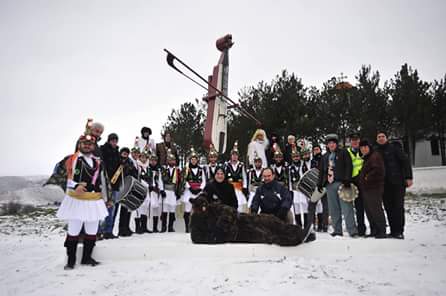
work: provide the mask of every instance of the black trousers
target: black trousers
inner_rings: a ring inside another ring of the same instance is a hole
[[[321,200],[323,208],[322,217],[323,217],[322,222],[323,227],[328,227],[329,223],[329,215],[328,202],[328,198],[326,194],[322,197],[322,199]]]
[[[404,198],[406,189],[403,184],[393,184],[386,182],[384,187],[383,200],[384,206],[391,232],[391,234],[395,235],[404,233],[405,217],[404,202]]]
[[[127,211],[129,210],[123,206],[121,206],[120,213],[119,228],[119,232],[125,232],[130,231],[129,224],[130,224],[130,220],[131,212]]]
[[[377,235],[377,234],[381,235],[386,233],[386,222],[383,207],[382,209],[382,205],[383,187],[379,188],[367,189],[362,189],[362,194],[364,205],[365,211],[370,224],[371,232],[372,235]]]
[[[363,197],[361,190],[359,188],[359,177],[355,177],[352,182],[358,187],[359,191],[358,197],[354,200],[354,202],[356,218],[358,233],[361,235],[365,234],[366,230],[365,219],[365,213]]]

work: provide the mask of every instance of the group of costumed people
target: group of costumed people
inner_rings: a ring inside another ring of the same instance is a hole
[[[368,236],[379,238],[390,237],[386,233],[386,220],[382,206],[383,201],[391,231],[390,236],[396,238],[404,238],[404,200],[405,188],[412,185],[412,171],[408,158],[401,149],[387,141],[387,135],[383,130],[378,133],[376,146],[366,140],[360,140],[360,134],[354,133],[349,136],[351,147],[341,148],[336,135],[332,134],[326,136],[326,153],[322,155],[322,149],[317,143],[297,142],[295,136],[289,136],[283,153],[276,136],[267,139],[266,132],[258,128],[248,146],[247,164],[241,162],[237,140],[230,152],[230,159],[225,162],[219,161],[220,156],[211,144],[207,156],[208,164],[200,165],[200,155],[191,147],[185,167],[179,168],[177,149],[169,132],[164,134],[162,143],[155,144],[150,128],[144,127],[133,148],[118,148],[118,135],[114,133],[108,135],[107,142],[100,147],[98,143],[104,128],[100,123],[88,122],[86,131],[78,140],[75,153],[66,157],[56,166],[55,171],[47,184],[58,184],[66,188],[66,193],[56,216],[68,221],[68,231],[65,243],[68,259],[65,269],[73,269],[76,262],[76,251],[82,229],[84,246],[81,264],[94,266],[100,263],[91,257],[97,237],[108,239],[132,235],[130,224],[131,211],[120,205],[119,195],[125,185],[126,177],[131,176],[147,187],[147,195],[141,205],[134,211],[135,233],[173,232],[177,206],[183,204],[185,229],[188,234],[192,205],[191,200],[201,195],[206,197],[209,203],[217,202],[232,207],[241,213],[274,215],[286,223],[295,224],[303,228],[317,223],[317,231],[327,232],[330,216],[333,229],[332,236],[342,235],[342,217],[344,217],[348,232],[351,237],[366,236],[365,214],[371,228]],[[305,174],[316,167],[319,171],[315,186],[322,196],[318,201],[313,201],[299,189],[299,182]],[[346,201],[339,197],[341,187],[347,188],[354,187],[360,193],[354,201]],[[119,236],[113,235],[113,228],[119,217]]]

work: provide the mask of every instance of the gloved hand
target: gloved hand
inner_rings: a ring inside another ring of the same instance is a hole
[[[351,182],[349,181],[343,181],[343,184],[345,188],[350,188],[351,186]]]
[[[161,192],[160,190],[160,194],[162,198],[166,198],[166,193],[163,189]]]

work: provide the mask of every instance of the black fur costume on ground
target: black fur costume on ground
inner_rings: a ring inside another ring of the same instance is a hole
[[[229,242],[250,243],[258,243],[277,244],[281,246],[296,246],[303,242],[309,229],[302,229],[295,225],[287,224],[275,216],[266,214],[250,214],[238,213],[234,208],[218,203],[209,203],[203,194],[194,199],[189,200],[193,206],[193,210],[190,222],[190,230],[192,242],[199,244],[216,244]]]

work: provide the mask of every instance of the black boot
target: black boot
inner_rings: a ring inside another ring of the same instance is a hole
[[[141,228],[144,234],[145,233],[152,233],[152,231],[148,229],[147,225],[148,217],[147,215],[141,215],[140,220],[141,218]]]
[[[184,214],[185,228],[185,232],[188,233],[189,233],[189,227],[190,213],[185,212]]]
[[[175,232],[174,228],[173,227],[175,220],[175,213],[169,213],[169,219],[168,228],[168,232]]]
[[[167,231],[167,212],[165,212],[161,214],[161,222],[162,226],[161,233],[163,233]]]
[[[317,228],[317,232],[322,232],[323,222],[323,218],[322,214],[317,214],[317,223],[318,227]]]
[[[76,255],[78,240],[78,236],[71,236],[67,235],[64,245],[66,248],[68,259],[67,263],[64,267],[65,270],[70,270],[74,268],[76,260]]]
[[[138,234],[142,234],[144,233],[141,223],[141,218],[135,218],[135,232]]]
[[[83,253],[81,263],[83,265],[88,265],[95,266],[99,264],[101,263],[95,260],[91,257],[92,252],[95,245],[96,237],[90,235],[86,235],[84,239],[83,248]]]
[[[154,216],[153,219],[153,233],[157,233],[159,232],[157,226],[158,228],[158,218],[159,218],[158,216]]]
[[[301,216],[302,215],[297,214],[299,215],[295,215],[295,219],[296,225],[302,227]]]
[[[314,219],[309,219],[309,217],[307,213],[305,213],[304,215],[303,213],[304,223],[304,228],[309,225],[309,222],[310,224],[313,220]]]
[[[307,224],[304,228],[303,231],[305,235],[303,241],[305,243],[310,242],[316,240],[316,236],[313,230],[313,224],[309,223],[311,224]]]
[[[121,206],[120,214],[119,227],[119,231],[118,235],[124,237],[131,236],[132,234],[129,227],[130,217],[130,213],[126,208]]]

